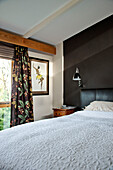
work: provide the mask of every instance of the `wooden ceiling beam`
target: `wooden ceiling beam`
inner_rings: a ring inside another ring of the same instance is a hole
[[[56,47],[51,45],[50,45],[40,42],[29,39],[24,38],[18,35],[16,35],[12,33],[7,32],[3,30],[0,30],[0,41],[5,42],[16,45],[18,45],[34,49],[39,51],[40,52],[46,53],[48,54],[55,55],[56,53]]]

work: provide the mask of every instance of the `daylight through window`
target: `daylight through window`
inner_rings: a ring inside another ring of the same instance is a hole
[[[12,61],[13,60],[9,59],[0,58],[0,130],[2,130],[10,127],[10,123],[11,107],[11,79],[12,65]]]

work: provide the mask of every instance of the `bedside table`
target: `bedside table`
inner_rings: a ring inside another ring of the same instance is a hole
[[[54,117],[57,117],[71,114],[78,110],[77,107],[66,107],[65,109],[63,108],[64,109],[60,108],[53,108],[54,113]]]

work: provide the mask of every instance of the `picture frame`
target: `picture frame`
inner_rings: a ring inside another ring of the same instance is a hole
[[[32,89],[32,94],[35,95],[49,95],[49,60],[47,60],[36,58],[30,57],[31,67],[31,73]]]

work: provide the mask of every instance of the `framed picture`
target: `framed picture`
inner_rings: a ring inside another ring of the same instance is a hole
[[[49,93],[49,60],[46,60],[35,58],[30,57],[31,65],[31,69],[32,85],[32,94],[35,95],[48,95]]]

